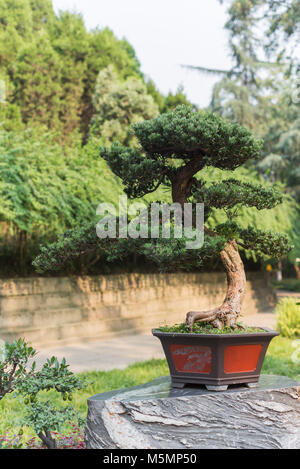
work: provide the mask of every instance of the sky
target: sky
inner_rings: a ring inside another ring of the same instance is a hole
[[[118,38],[126,38],[134,48],[141,65],[142,72],[154,81],[159,90],[165,95],[170,91],[175,92],[179,85],[183,85],[186,94],[190,101],[202,107],[209,105],[213,85],[219,78],[201,74],[182,68],[181,64],[199,65],[207,67],[225,69],[229,68],[231,63],[228,46],[228,33],[223,29],[226,21],[226,5],[221,5],[218,0],[78,0],[53,0],[54,11],[65,10],[82,13],[87,29],[110,27]]]

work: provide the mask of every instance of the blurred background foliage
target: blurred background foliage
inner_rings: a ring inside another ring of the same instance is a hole
[[[99,145],[109,145],[116,140],[126,145],[137,145],[130,131],[131,124],[173,109],[180,104],[188,104],[196,108],[187,98],[182,87],[166,96],[162,95],[154,82],[143,75],[133,47],[124,39],[118,39],[109,28],[87,31],[81,15],[68,12],[54,13],[51,0],[2,0],[0,4],[0,79],[5,82],[6,96],[5,102],[0,102],[0,276],[36,275],[31,264],[41,245],[52,241],[69,229],[96,220],[95,209],[100,202],[118,203],[118,196],[123,194],[122,184],[99,155]],[[220,79],[214,88],[209,109],[245,126],[265,141],[261,160],[236,170],[234,177],[254,183],[259,179],[267,184],[276,184],[284,193],[284,203],[269,211],[243,208],[239,223],[288,233],[295,247],[287,259],[283,260],[287,275],[295,275],[294,265],[300,254],[300,105],[293,97],[297,91],[297,77],[299,73],[299,62],[292,47],[298,32],[299,4],[291,0],[276,5],[276,0],[228,0],[228,21],[225,26],[229,32],[229,44],[233,64],[231,70],[223,71],[208,69],[202,64],[195,68],[202,73],[220,74]],[[140,259],[130,257],[123,265],[107,266],[96,262],[88,272],[83,258],[62,275],[72,273],[102,273],[114,271],[147,270],[154,268]],[[229,173],[207,167],[202,173],[209,183],[230,177]],[[147,197],[147,201],[170,200],[169,188],[162,188]],[[245,251],[246,267],[258,269],[271,260],[258,260]],[[214,210],[209,220],[210,226],[223,222],[222,210]],[[218,265],[210,264],[206,269],[218,269]]]

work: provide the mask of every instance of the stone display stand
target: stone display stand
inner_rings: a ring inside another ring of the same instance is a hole
[[[300,449],[300,384],[284,376],[262,375],[257,388],[233,387],[223,392],[212,392],[200,387],[187,387],[183,389],[171,389],[170,378],[166,376],[141,386],[98,394],[88,399],[88,414],[86,430],[86,440],[88,448],[110,449],[115,448],[138,449],[142,448],[146,449],[229,448],[251,449],[270,448],[281,448]]]
[[[208,391],[203,387],[186,387],[182,389],[171,389],[169,377],[162,377],[144,385],[95,395],[88,399],[88,413],[86,431],[87,448],[110,449],[116,448],[127,449],[190,449],[203,448],[275,449],[300,449],[300,384],[286,377],[270,375],[261,375],[258,387],[250,389],[240,386],[230,388],[226,391],[217,393]]]

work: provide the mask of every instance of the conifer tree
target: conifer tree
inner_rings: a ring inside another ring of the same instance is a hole
[[[89,37],[84,25],[83,18],[79,15],[63,12],[56,20],[50,29],[50,36],[53,49],[61,59],[62,65],[60,72],[60,84],[61,90],[59,116],[60,120],[64,139],[69,135],[73,136],[73,133],[80,130],[80,123],[83,110],[83,103],[82,98],[84,91],[85,81],[87,70],[86,58],[89,52]]]
[[[67,260],[97,248],[98,244],[112,258],[122,257],[126,250],[135,250],[142,253],[162,266],[188,264],[193,268],[212,256],[220,256],[227,276],[227,292],[223,304],[209,311],[188,312],[186,320],[191,329],[195,321],[200,322],[209,322],[219,329],[226,325],[236,328],[245,291],[246,281],[243,263],[239,253],[240,248],[253,250],[259,254],[265,254],[279,257],[290,250],[289,241],[285,235],[257,229],[251,226],[243,229],[235,219],[241,206],[254,207],[259,210],[273,208],[282,201],[281,193],[271,188],[265,188],[259,185],[241,182],[237,179],[232,178],[209,185],[201,178],[201,172],[205,167],[210,166],[224,170],[234,170],[249,160],[259,158],[262,145],[261,141],[253,137],[250,131],[240,125],[232,123],[219,116],[209,112],[201,111],[196,112],[190,107],[182,105],[172,111],[133,125],[134,132],[140,144],[140,148],[125,147],[117,143],[108,148],[101,148],[101,155],[108,163],[113,172],[122,179],[125,191],[130,198],[140,197],[153,191],[161,184],[170,185],[173,202],[180,205],[184,214],[186,201],[205,203],[205,220],[213,208],[223,209],[228,217],[227,222],[216,226],[214,230],[204,227],[205,239],[203,246],[198,249],[187,249],[184,240],[159,238],[151,239],[97,239],[95,228],[74,233],[69,233],[55,244],[43,249],[40,255],[35,261],[35,266],[41,270],[60,268]]]
[[[94,114],[91,122],[90,135],[100,137],[103,144],[117,140],[124,144],[128,144],[132,139],[128,131],[130,125],[141,120],[148,119],[158,114],[158,107],[154,102],[152,96],[148,95],[146,87],[140,78],[131,77],[124,81],[119,80],[112,64],[99,73],[96,83],[94,94],[92,99]]]
[[[20,52],[17,58],[15,67],[16,69],[14,78],[15,84],[15,91],[14,95],[15,101],[20,107],[23,120],[27,125],[34,125],[45,126],[50,129],[58,130],[62,127],[59,120],[60,110],[60,100],[62,92],[61,83],[61,74],[62,64],[58,55],[54,50],[49,40],[42,30],[40,31],[30,45],[26,45]]]

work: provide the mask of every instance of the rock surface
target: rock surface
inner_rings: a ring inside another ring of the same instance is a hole
[[[269,375],[261,375],[259,387],[251,389],[240,386],[231,388],[223,392],[211,392],[201,387],[186,387],[182,389],[171,389],[169,377],[162,377],[144,385],[95,395],[88,399],[88,414],[86,430],[87,448],[111,449],[115,448],[128,449],[144,449],[233,448],[246,449],[279,448],[300,449],[300,384],[286,377]]]

